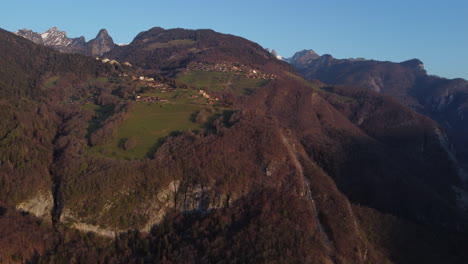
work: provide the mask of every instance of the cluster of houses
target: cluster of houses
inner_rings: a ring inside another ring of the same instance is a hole
[[[219,98],[211,96],[203,90],[199,90],[199,94],[205,98],[208,99],[209,104],[214,104],[214,101],[219,101]],[[194,97],[193,95],[192,97]]]
[[[169,85],[155,81],[155,79],[151,77],[140,76],[140,77],[135,76],[131,76],[126,73],[122,73],[118,75],[120,76],[118,77],[129,79],[138,82],[138,84],[148,87],[160,89],[163,92],[170,91],[174,91],[174,89]]]
[[[158,102],[167,102],[170,101],[166,98],[164,98],[149,96],[143,96],[137,95],[135,98],[136,101],[139,102],[151,103]]]
[[[119,63],[119,62],[115,60],[111,60],[107,58],[102,59],[98,57],[96,57],[96,60],[100,61],[99,60],[103,63],[107,63],[113,65],[121,65],[121,63]],[[123,65],[131,67],[133,66],[128,62],[124,62]]]
[[[200,71],[223,72],[235,72],[236,74],[240,74],[244,75],[248,78],[259,79],[276,79],[277,77],[276,75],[263,73],[260,71],[238,63],[219,63],[213,64],[197,63],[189,67],[189,70]]]
[[[247,78],[255,79],[259,79],[268,80],[277,79],[277,76],[273,74],[268,74],[260,72],[261,71],[251,69],[246,75]]]

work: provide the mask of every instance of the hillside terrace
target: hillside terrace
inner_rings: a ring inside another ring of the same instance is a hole
[[[167,102],[170,101],[166,98],[162,98],[153,96],[142,96],[138,95],[135,97],[135,101],[140,102],[152,103],[157,102]]]
[[[257,69],[253,69],[247,66],[241,64],[235,63],[219,63],[213,64],[197,63],[197,64],[190,65],[188,69],[193,71],[216,72],[234,72],[237,74],[246,76],[247,78],[268,80],[277,79],[277,76],[274,74],[269,74],[263,73]]]

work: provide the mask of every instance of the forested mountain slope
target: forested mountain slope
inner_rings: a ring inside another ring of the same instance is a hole
[[[438,124],[390,98],[369,91],[346,87],[329,86],[319,82],[309,82],[297,76],[289,66],[270,55],[259,46],[246,40],[209,31],[164,30],[156,28],[140,34],[128,47],[111,51],[116,62],[128,61],[135,66],[107,63],[79,55],[62,54],[6,32],[0,31],[2,65],[0,147],[0,227],[14,227],[15,233],[7,228],[0,229],[0,245],[1,261],[8,263],[56,263],[71,262],[136,263],[147,262],[170,263],[293,263],[441,263],[464,263],[468,258],[466,252],[467,217],[456,190],[464,189],[456,167],[441,139],[444,135]],[[411,241],[410,253],[402,244]],[[234,40],[239,44],[237,48],[231,46]]]

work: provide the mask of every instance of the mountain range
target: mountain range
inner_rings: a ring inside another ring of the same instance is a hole
[[[95,38],[87,42],[83,36],[76,38],[68,38],[66,31],[60,31],[57,27],[53,27],[41,34],[27,29],[22,29],[15,32],[14,33],[30,40],[37,44],[48,46],[63,52],[70,53],[78,53],[90,56],[100,56],[109,51],[115,47],[113,40],[105,29],[101,29]]]
[[[41,35],[25,29],[12,34],[0,29],[0,212],[0,262],[13,263],[318,263],[465,263],[468,259],[468,187],[466,181],[466,142],[463,136],[466,128],[466,80],[450,80],[428,75],[418,59],[397,63],[358,59],[338,60],[329,55],[320,56],[311,50],[300,51],[285,62],[276,54],[247,39],[210,30],[165,29],[156,27],[140,33],[127,46],[117,46],[103,29],[94,40],[72,39],[54,28]]]
[[[410,107],[416,111],[425,115],[439,123],[449,135],[451,143],[450,147],[464,171],[468,170],[468,140],[465,136],[468,132],[468,123],[465,119],[468,114],[468,81],[460,78],[452,80],[435,76],[428,75],[424,68],[424,63],[417,59],[413,59],[399,63],[368,60],[336,59],[329,55],[318,56],[315,52],[306,50],[298,53],[292,58],[291,62],[305,78],[311,80],[316,79],[331,85],[350,85],[374,91],[394,98]],[[464,172],[460,172],[463,176],[465,184],[468,180],[468,176]]]

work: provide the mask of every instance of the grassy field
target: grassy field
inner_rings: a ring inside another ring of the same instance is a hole
[[[208,100],[204,98],[199,94],[198,90],[190,89],[180,89],[175,92],[165,92],[157,91],[147,92],[143,94],[140,95],[143,96],[149,96],[169,99],[171,103],[172,102],[180,104],[180,103],[185,104],[206,105]],[[191,97],[193,96],[197,96],[195,98]]]
[[[150,104],[142,103],[137,103],[135,109],[127,118],[119,128],[116,139],[107,145],[92,147],[89,149],[88,154],[127,159],[134,159],[145,158],[155,148],[159,141],[174,131],[193,130],[200,129],[200,125],[190,121],[190,117],[193,112],[200,109],[201,106],[178,103],[154,103]],[[132,136],[136,141],[136,145],[133,149],[125,150],[121,149],[121,144]]]
[[[195,71],[183,76],[178,80],[197,88],[195,89],[180,89],[163,92],[158,88],[139,95],[169,99],[169,102],[156,102],[152,103],[136,102],[134,110],[130,113],[119,127],[115,139],[110,143],[100,146],[96,146],[88,148],[88,154],[121,159],[140,159],[150,157],[160,143],[173,132],[191,130],[203,130],[202,121],[198,120],[199,124],[193,121],[193,115],[196,111],[202,112],[205,117],[201,119],[207,121],[211,115],[215,115],[226,109],[216,102],[213,106],[208,104],[208,100],[199,95],[198,89],[203,89],[209,91],[218,91],[225,90],[244,95],[248,90],[257,88],[266,84],[268,80],[251,79],[231,73]],[[84,109],[92,110],[96,112],[98,118],[91,122],[87,132],[92,133],[113,111],[109,108],[104,108],[93,104],[83,105]],[[122,146],[130,137],[133,143],[131,148],[126,149]],[[102,82],[107,80],[96,80],[94,82]]]
[[[267,84],[269,80],[255,79],[251,79],[244,76],[239,75],[234,72],[220,72],[198,71],[191,71],[186,74],[182,76],[178,77],[178,81],[191,85],[199,89],[203,89],[209,91],[230,91],[238,95],[251,93],[249,92],[256,88],[261,87]]]

